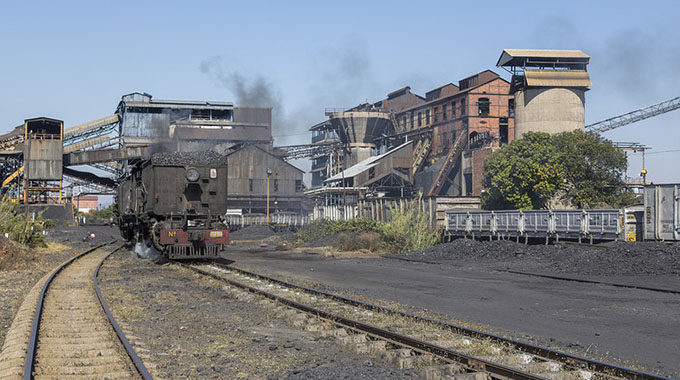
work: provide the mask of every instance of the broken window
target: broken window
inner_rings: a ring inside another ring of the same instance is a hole
[[[375,167],[371,167],[370,169],[369,167],[369,179],[373,179],[375,176]]]
[[[210,120],[210,110],[206,109],[192,109],[190,116],[191,121],[192,120]]]
[[[489,115],[490,109],[490,103],[489,98],[479,98],[477,103],[478,109],[478,115],[484,117]]]
[[[405,129],[406,127],[406,121],[407,119],[405,115],[402,119],[402,129]]]
[[[500,145],[502,145],[507,144],[509,139],[508,128],[508,118],[500,118],[499,121],[499,139]]]
[[[438,122],[438,117],[439,109],[438,107],[434,107],[434,121],[435,123]]]
[[[295,180],[295,191],[298,192],[302,192],[303,190],[302,180]]]
[[[456,103],[455,101],[451,103],[451,117],[453,120],[456,116]]]
[[[508,113],[509,117],[514,117],[515,115],[515,101],[513,97],[512,99],[508,99]]]
[[[417,117],[418,121],[418,125],[419,127],[422,126],[422,113],[420,112],[418,112]]]
[[[216,109],[211,111],[211,118],[212,120],[216,120],[231,121],[232,119],[231,111],[227,110],[218,110]]]
[[[461,99],[460,101],[461,115],[465,115],[466,113],[466,103],[465,99]]]
[[[414,126],[414,115],[412,111],[410,114],[410,128],[412,129]]]
[[[442,107],[442,120],[447,120],[447,104],[443,104]]]
[[[425,112],[426,116],[426,125],[429,125],[430,123],[430,111],[428,108]]]

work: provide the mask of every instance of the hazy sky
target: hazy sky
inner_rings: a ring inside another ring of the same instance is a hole
[[[350,106],[383,98],[390,91],[408,85],[418,94],[489,68],[509,79],[509,74],[494,66],[503,48],[580,49],[592,56],[589,68],[593,86],[586,94],[586,123],[591,123],[680,95],[680,32],[677,26],[680,9],[679,1],[573,1],[565,2],[516,2],[392,1],[354,2],[286,1],[210,2],[138,1],[2,2],[0,14],[0,132],[5,133],[28,117],[47,116],[65,120],[66,127],[112,114],[122,94],[138,91],[151,93],[156,99],[219,100],[238,103],[266,102],[276,107],[275,145],[309,143],[308,127],[324,119],[324,108]],[[648,178],[656,182],[680,182],[680,110],[605,133],[613,141],[639,142],[652,147],[647,156]],[[641,166],[640,154],[629,155],[630,175],[638,176]]]

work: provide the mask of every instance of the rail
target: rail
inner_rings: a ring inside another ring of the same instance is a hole
[[[672,380],[671,378],[607,363],[552,349],[515,340],[454,324],[401,311],[365,302],[308,287],[295,284],[268,276],[217,263],[212,263],[218,268],[280,285],[290,289],[297,289],[313,295],[329,298],[346,304],[396,315],[419,321],[441,326],[470,337],[486,339],[500,343],[508,344],[522,351],[542,358],[559,362],[572,367],[580,367],[611,376],[620,377],[633,380]],[[354,329],[361,330],[372,335],[380,336],[391,341],[455,361],[467,365],[478,368],[480,362],[488,372],[507,378],[518,379],[537,379],[541,377],[490,362],[486,360],[467,355],[373,326],[331,314],[313,307],[301,304],[223,277],[181,262],[183,266],[246,290],[283,303],[287,305],[342,324]]]
[[[101,244],[80,253],[60,265],[48,278],[42,288],[36,308],[31,329],[26,359],[24,367],[24,380],[31,380],[33,377],[33,368],[35,363],[35,359],[41,320],[44,303],[48,288],[52,282],[61,271],[69,265],[88,254],[108,245],[115,243],[115,240],[110,242]],[[145,380],[152,379],[145,367],[132,348],[129,343],[124,346],[130,358],[135,357],[133,360],[136,367]],[[104,258],[97,268],[93,279],[98,296],[101,297],[96,278],[100,266],[106,258]],[[121,341],[127,340],[117,324],[115,330],[118,337]],[[107,307],[105,308],[109,321],[114,320]],[[106,303],[100,298],[103,308]]]
[[[144,380],[151,380],[153,379],[151,375],[148,371],[130,343],[122,330],[111,313],[109,308],[101,293],[98,283],[98,274],[101,267],[108,257],[109,257],[118,250],[114,250],[101,261],[97,266],[94,273],[93,278],[96,293],[100,303],[110,323],[114,329],[119,340],[124,347],[126,352],[132,361],[135,367]]]

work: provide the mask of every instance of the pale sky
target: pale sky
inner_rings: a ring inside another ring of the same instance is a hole
[[[503,48],[580,49],[592,56],[589,68],[593,86],[586,94],[586,124],[591,123],[680,95],[680,32],[677,26],[680,1],[628,1],[510,2],[398,1],[348,2],[259,1],[237,2],[115,1],[104,2],[2,1],[0,16],[0,132],[5,133],[28,117],[47,116],[64,120],[67,127],[112,114],[121,96],[134,91],[148,92],[158,99],[214,100],[238,102],[240,96],[263,93],[264,100],[276,106],[275,145],[310,143],[308,127],[324,119],[325,107],[343,107],[380,99],[393,90],[408,85],[418,94],[489,68],[509,79],[509,74],[494,66]],[[674,164],[680,161],[680,110],[605,133],[613,141],[638,142],[652,147],[647,156],[648,179],[659,183],[680,182],[680,172]],[[637,176],[641,168],[640,154],[631,154],[629,175]],[[237,93],[236,84],[242,84],[243,93]]]

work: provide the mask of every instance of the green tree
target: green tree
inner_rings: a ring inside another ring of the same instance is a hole
[[[626,191],[622,178],[628,166],[625,153],[616,148],[610,141],[593,132],[574,131],[553,135],[532,132],[493,153],[485,162],[483,184],[487,191],[482,196],[482,207],[489,209],[534,209],[545,208],[548,201],[558,195],[565,201],[579,208],[591,208],[604,206],[619,207],[632,203],[634,197]]]
[[[564,169],[565,187],[564,185],[565,198],[578,208],[591,208],[603,206],[622,206],[629,202],[630,198],[626,196],[625,185],[622,179],[627,169],[627,158],[625,153],[614,146],[611,141],[606,139],[594,132],[575,131],[562,133],[552,136],[553,143],[560,156],[560,161]]]
[[[516,140],[493,153],[485,162],[484,169],[483,185],[487,191],[482,194],[482,204],[485,209],[531,209],[544,208],[547,202],[564,183],[563,167],[560,163],[559,156],[549,134],[545,133],[530,132],[524,135],[522,139]]]

